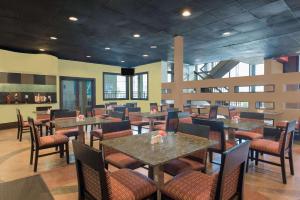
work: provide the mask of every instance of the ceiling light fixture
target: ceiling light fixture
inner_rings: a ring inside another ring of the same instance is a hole
[[[73,16],[70,16],[69,19],[71,21],[78,21],[78,18]]]
[[[187,17],[191,16],[191,11],[188,9],[184,9],[181,14],[182,14],[183,17]]]
[[[110,47],[105,47],[105,50],[110,50]]]
[[[89,55],[85,56],[88,58],[91,58],[91,56]]]
[[[134,34],[133,33],[133,37],[138,38],[140,38],[140,34],[136,34],[138,33]]]
[[[222,36],[227,37],[231,35],[231,32],[224,32],[222,35]]]
[[[150,46],[151,49],[156,49],[158,47],[155,45]]]
[[[143,54],[143,57],[149,57],[149,55],[147,54]]]
[[[57,40],[58,38],[54,36],[51,36],[50,39],[53,40]]]
[[[121,63],[124,63],[126,61],[122,60]]]
[[[46,50],[42,48],[41,48],[38,50],[44,52]]]

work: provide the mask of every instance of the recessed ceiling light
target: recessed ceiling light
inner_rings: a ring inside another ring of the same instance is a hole
[[[50,39],[53,40],[57,40],[58,38],[54,36],[51,36]]]
[[[138,33],[134,34],[133,33],[133,37],[138,38],[140,37],[140,34],[136,34]]]
[[[46,50],[42,48],[41,48],[38,50],[44,52]]]
[[[91,56],[89,55],[85,56],[88,58],[91,58]]]
[[[231,34],[231,32],[225,32],[221,35],[225,37],[232,35]]]
[[[69,19],[71,21],[78,21],[78,18],[73,16],[70,16]]]
[[[105,50],[110,50],[110,47],[105,47]]]
[[[181,16],[187,17],[191,16],[191,11],[188,9],[184,9],[181,14],[183,15]]]
[[[148,57],[150,55],[147,54],[143,54],[143,57]]]
[[[156,49],[158,47],[155,45],[150,46],[151,49]]]
[[[122,60],[121,63],[124,63],[126,61]]]

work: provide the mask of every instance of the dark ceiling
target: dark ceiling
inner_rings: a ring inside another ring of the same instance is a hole
[[[183,35],[185,39],[185,63],[199,63],[223,60],[234,58],[239,59],[254,57],[273,57],[285,54],[294,54],[300,50],[300,0],[0,0],[0,48],[23,52],[33,52],[38,53],[40,48],[46,49],[48,53],[64,59],[115,65],[134,66],[160,60],[172,59],[172,39],[174,35]],[[181,9],[189,7],[192,11],[192,16],[184,18],[180,15]],[[67,19],[71,15],[79,18],[78,22],[71,22]],[[222,33],[230,31],[233,35],[223,38]],[[133,33],[141,33],[141,38],[132,38]],[[59,40],[50,40],[49,36],[56,36]],[[157,45],[158,49],[151,49],[150,45]],[[110,51],[105,51],[104,47],[111,47]],[[142,54],[150,54],[145,59]],[[85,58],[88,54],[92,58]],[[121,60],[127,61],[121,64]]]

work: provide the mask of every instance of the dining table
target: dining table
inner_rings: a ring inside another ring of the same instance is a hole
[[[100,125],[104,123],[108,123],[112,121],[110,120],[108,120],[97,117],[85,117],[84,119],[80,120],[74,117],[75,118],[63,118],[55,119],[54,122],[56,128],[67,128],[78,127],[78,132],[79,130],[78,136],[78,140],[83,143],[85,143],[85,135],[84,126],[89,125]]]
[[[158,198],[156,199],[161,199],[161,194],[159,191],[164,183],[164,172],[163,165],[172,160],[177,158],[186,156],[200,150],[206,149],[218,143],[217,141],[211,140],[197,136],[181,133],[166,133],[162,137],[161,132],[163,131],[154,131],[139,135],[135,135],[112,139],[105,140],[101,141],[102,145],[112,148],[136,159],[145,164],[149,166],[149,172],[150,178],[152,178],[157,186],[158,190]],[[158,137],[160,138],[160,142],[152,144],[153,138]]]
[[[149,120],[149,131],[150,133],[153,129],[155,121],[156,120],[160,118],[165,117],[167,116],[167,112],[142,112],[144,113],[140,113],[140,116]]]

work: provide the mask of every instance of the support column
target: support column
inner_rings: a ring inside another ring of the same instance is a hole
[[[183,103],[184,105],[182,94],[183,73],[183,69],[184,49],[184,40],[182,36],[175,36],[174,39],[174,89],[176,90],[171,92],[177,95],[174,95],[175,104],[175,108],[183,109]]]

